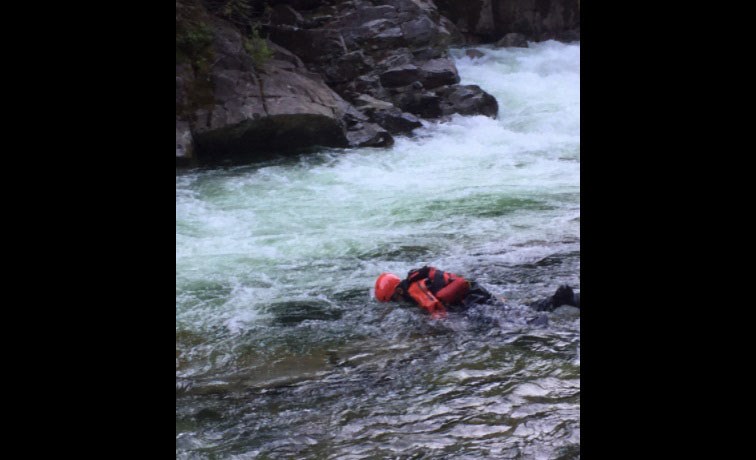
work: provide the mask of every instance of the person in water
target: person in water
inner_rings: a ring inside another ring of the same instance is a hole
[[[431,266],[425,266],[421,268],[410,270],[403,280],[394,274],[386,272],[380,274],[375,283],[375,296],[377,300],[382,302],[395,301],[408,301],[416,304],[429,313],[435,319],[446,317],[448,309],[466,309],[475,304],[494,303],[501,300],[482,287],[476,282],[456,274],[440,270]],[[551,311],[562,305],[568,305],[580,308],[579,299],[579,293],[575,294],[569,286],[563,284],[557,290],[554,295],[530,304],[536,311]]]

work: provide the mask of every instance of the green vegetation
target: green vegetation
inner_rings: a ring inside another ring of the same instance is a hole
[[[177,61],[184,59],[192,60],[200,59],[212,42],[213,38],[213,33],[209,26],[203,23],[195,24],[182,24],[181,28],[177,22],[176,35],[176,49]]]
[[[207,22],[207,14],[197,0],[177,0],[176,5],[176,55],[177,63],[188,62],[195,66],[200,63],[199,61],[206,60],[209,56],[210,51],[209,47],[213,39],[213,33],[211,28]]]
[[[249,36],[244,38],[244,47],[251,57],[256,68],[258,68],[265,64],[273,55],[273,52],[268,45],[266,39],[260,37],[258,30],[259,26],[254,24],[251,28],[251,32]]]
[[[184,97],[177,99],[177,116],[191,116],[198,108],[212,106],[214,99],[212,81],[210,77],[210,70],[215,58],[212,45],[214,38],[213,17],[222,18],[235,26],[241,34],[244,48],[251,57],[254,66],[258,69],[272,57],[273,53],[266,39],[261,36],[260,27],[270,10],[266,0],[176,0],[176,65],[191,66],[191,70],[187,73],[185,67],[180,74],[185,76],[182,85]]]
[[[259,68],[272,57],[273,53],[268,44],[266,39],[261,36],[260,29],[265,16],[269,14],[270,8],[267,4],[267,0],[177,0],[176,7],[176,53],[177,63],[188,62],[196,69],[203,66],[209,58],[210,52],[210,45],[213,39],[213,32],[208,22],[208,13],[226,20],[236,26],[242,34],[244,48],[252,58],[255,66]]]
[[[259,3],[252,0],[227,0],[221,5],[220,15],[232,22],[234,22],[238,25],[243,26],[247,24],[253,12],[254,3]]]
[[[252,58],[255,67],[259,68],[272,57],[273,53],[267,43],[266,39],[261,36],[260,29],[262,22],[270,10],[266,0],[204,0],[209,11],[237,26],[243,37],[243,46]]]

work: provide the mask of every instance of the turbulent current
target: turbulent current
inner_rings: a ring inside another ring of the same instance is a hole
[[[524,48],[478,48],[485,56],[472,60],[463,49],[452,50],[463,84],[476,84],[498,99],[499,117],[461,116],[423,126],[388,149],[335,149],[272,159],[254,165],[177,171],[176,181],[176,458],[199,459],[578,458],[580,454],[580,317],[573,311],[550,312],[548,325],[528,323],[534,313],[525,304],[552,294],[560,283],[580,288],[580,45],[547,41]],[[370,295],[375,278],[384,270],[400,274],[427,264],[474,279],[490,291],[506,299],[506,306],[482,306],[435,321],[417,307],[377,302]]]

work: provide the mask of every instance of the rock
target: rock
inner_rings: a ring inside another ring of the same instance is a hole
[[[576,307],[567,305],[563,305],[554,309],[551,313],[553,316],[563,318],[573,318],[580,317],[580,309]]]
[[[438,118],[452,113],[496,115],[496,100],[483,91],[458,86],[459,74],[446,49],[450,42],[462,36],[456,26],[440,14],[432,0],[383,0],[376,2],[361,0],[326,2],[314,0],[269,0],[266,16],[270,21],[261,30],[268,39],[255,45],[249,37],[244,38],[235,26],[218,17],[206,14],[203,19],[212,31],[212,44],[206,46],[202,61],[177,64],[176,88],[177,114],[177,157],[213,161],[223,158],[250,157],[267,152],[284,152],[316,146],[336,147],[387,146],[393,143],[392,134],[409,134],[423,123],[417,118]],[[249,51],[249,46],[262,47],[263,53]],[[196,8],[203,9],[201,2],[196,1]]]
[[[363,111],[368,110],[386,110],[396,107],[392,104],[385,101],[379,100],[369,95],[365,94],[361,94],[356,98],[354,103],[356,107]]]
[[[479,50],[477,49],[467,49],[464,54],[472,59],[475,59],[480,58],[485,56],[485,54]]]
[[[438,25],[434,24],[432,20],[427,16],[421,16],[420,18],[406,22],[401,24],[401,31],[406,42],[411,45],[418,45],[423,46],[430,42],[438,32]]]
[[[301,27],[306,22],[302,15],[290,6],[288,5],[279,4],[272,7],[272,11],[270,17],[271,22],[278,25],[285,25]]]
[[[188,164],[193,158],[193,153],[194,149],[192,136],[188,122],[177,120],[176,123],[176,156],[177,164]]]
[[[337,30],[325,29],[304,29],[288,26],[272,26],[270,33],[270,39],[277,44],[287,49],[292,52],[302,60],[307,63],[326,63],[331,62],[334,58],[349,52],[344,44],[342,36]]]
[[[364,94],[364,93],[373,95],[382,89],[379,77],[375,75],[362,75],[345,84],[336,87],[337,92],[345,96],[352,94],[348,99],[352,100],[360,94]]]
[[[435,92],[423,91],[421,92],[415,92],[401,93],[394,97],[393,103],[403,111],[408,112],[414,115],[425,118],[437,118],[443,115],[441,105],[442,99]]]
[[[353,145],[347,137],[347,124],[344,118],[350,110],[357,111],[324,83],[320,77],[308,71],[295,55],[275,44],[268,43],[273,58],[261,63],[255,63],[245,51],[240,34],[228,24],[217,22],[213,50],[218,64],[212,66],[207,77],[212,84],[210,103],[197,109],[188,117],[193,135],[195,155],[198,160],[211,161],[237,157],[251,158],[260,153],[293,151],[314,146],[345,147]],[[375,132],[365,127],[365,131],[375,138]],[[177,151],[180,137],[177,130]]]
[[[328,23],[328,28],[339,29],[354,29],[359,28],[372,21],[379,20],[387,20],[392,24],[396,25],[396,21],[398,20],[398,16],[396,8],[390,5],[381,5],[379,6],[364,6],[347,12],[341,16]]]
[[[374,110],[370,115],[371,119],[392,134],[411,134],[413,130],[422,126],[422,122],[412,114],[404,112],[393,106],[391,108]]]
[[[347,132],[347,137],[350,147],[387,147],[393,145],[394,140],[390,133],[380,126],[373,123],[365,123],[358,126],[360,128]]]
[[[264,153],[296,151],[314,146],[345,147],[350,146],[343,126],[335,117],[309,113],[294,113],[261,117],[256,119],[247,119],[235,124],[229,124],[221,128],[209,130],[196,134],[195,141],[199,152],[201,148],[203,161],[215,161],[237,157],[245,160],[252,159],[258,154]]]
[[[558,33],[555,35],[555,39],[559,41],[568,43],[573,42],[580,41],[580,28],[578,28]]]
[[[448,36],[447,40],[448,40],[447,46],[462,46],[465,42],[464,37],[457,27],[449,19],[442,15],[439,22],[440,27],[439,30],[439,35],[443,37]]]
[[[324,73],[326,80],[329,84],[336,84],[354,80],[363,74],[368,72],[375,66],[372,58],[364,54],[360,49],[343,55],[336,59],[331,64],[324,67]]]
[[[549,324],[548,314],[541,314],[534,317],[529,318],[527,321],[528,324],[532,326],[539,327],[547,327]]]
[[[458,113],[464,115],[471,115],[482,114],[496,119],[498,112],[498,104],[495,98],[484,91],[478,85],[455,85],[450,87],[442,89],[439,93],[444,99],[442,111],[443,115],[450,115],[454,113]]]
[[[294,325],[306,320],[312,320],[329,321],[341,318],[342,312],[334,308],[329,304],[325,302],[316,300],[310,301],[287,301],[270,304],[267,309],[274,317],[274,321],[279,324],[286,325]]]
[[[492,42],[508,33],[520,33],[528,39],[536,41],[557,37],[567,31],[579,29],[580,21],[580,0],[479,0],[475,1],[463,0],[435,0],[440,13],[452,20],[465,39],[465,43]],[[501,45],[505,46],[519,46],[517,45]]]
[[[368,115],[370,119],[385,129],[392,134],[410,134],[414,129],[422,126],[422,122],[418,118],[411,114],[403,112],[392,104],[388,102],[376,99],[366,94],[361,94],[356,98],[355,103],[359,110]]]
[[[380,81],[383,86],[388,87],[395,87],[407,85],[421,78],[421,71],[415,64],[405,64],[405,65],[394,67],[380,74]]]
[[[508,33],[502,38],[494,44],[497,48],[504,47],[518,47],[527,48],[528,46],[527,39],[523,34],[517,33]]]
[[[420,81],[425,89],[432,89],[441,86],[459,83],[460,79],[457,69],[453,61],[447,58],[430,60],[420,65],[421,75]]]

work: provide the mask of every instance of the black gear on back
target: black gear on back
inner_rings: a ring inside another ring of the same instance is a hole
[[[553,308],[557,308],[562,305],[576,306],[575,296],[573,291],[571,287],[567,285],[562,285],[557,288],[555,293],[552,297],[552,304]]]

